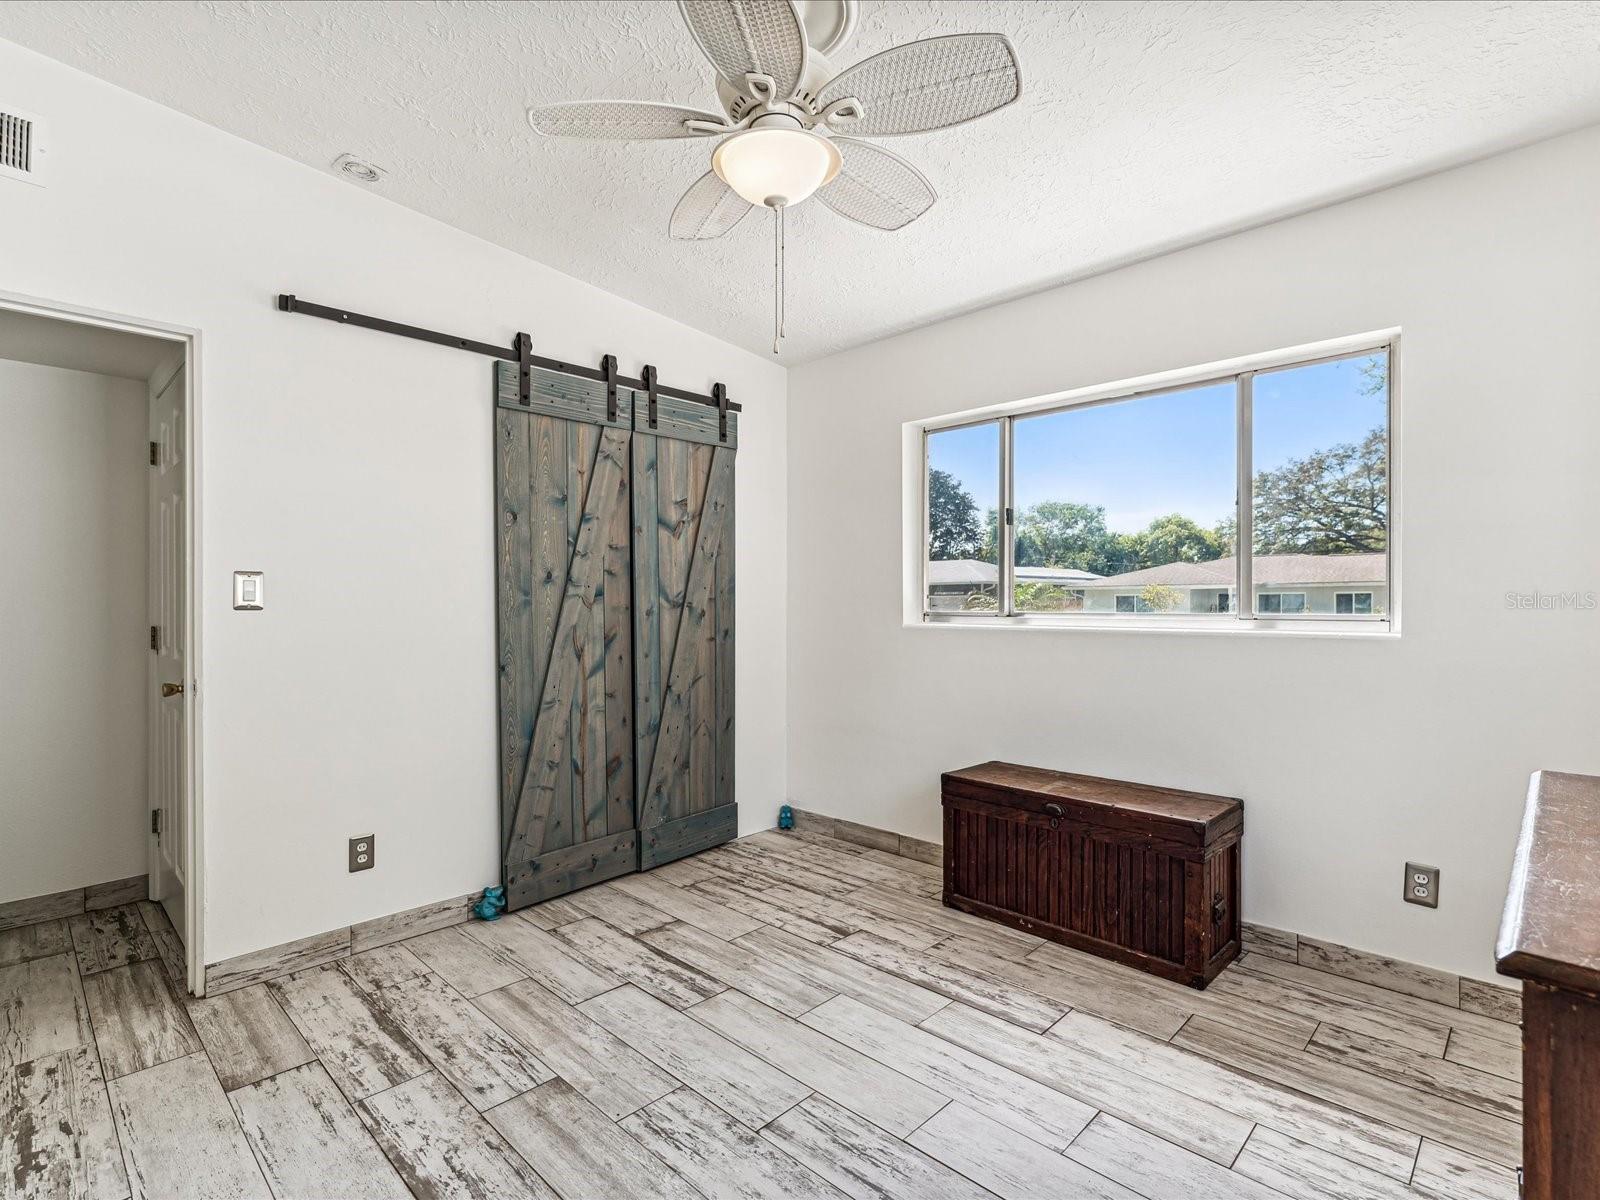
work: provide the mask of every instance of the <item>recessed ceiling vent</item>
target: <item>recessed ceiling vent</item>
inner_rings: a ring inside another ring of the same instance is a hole
[[[44,152],[41,124],[35,116],[0,107],[0,177],[7,177],[42,185]]]

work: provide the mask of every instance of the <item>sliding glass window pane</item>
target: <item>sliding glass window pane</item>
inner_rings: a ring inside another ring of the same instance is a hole
[[[1226,613],[1235,576],[1233,548],[1236,459],[1235,385],[1231,382],[1017,419],[1013,427],[1015,506],[1015,609],[1019,612],[1082,612],[1098,614]]]
[[[926,609],[930,612],[996,613],[998,609],[998,536],[1000,431],[998,421],[927,434],[928,522]]]
[[[1388,354],[1379,353],[1257,374],[1253,386],[1253,577],[1258,612],[1264,615],[1381,615],[1387,613],[1388,545]]]

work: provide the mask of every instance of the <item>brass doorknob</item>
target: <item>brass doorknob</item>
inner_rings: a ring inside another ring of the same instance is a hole
[[[161,694],[163,698],[167,698],[184,693],[184,685],[181,683],[163,683],[161,686]]]

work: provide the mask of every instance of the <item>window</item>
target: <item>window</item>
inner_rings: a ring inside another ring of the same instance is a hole
[[[1258,611],[1264,614],[1301,614],[1307,611],[1305,593],[1259,593],[1257,598],[1258,604]]]
[[[992,421],[930,433],[927,437],[926,542],[926,605],[929,612],[998,612],[998,519],[1000,464],[1000,423]]]
[[[1394,343],[1346,343],[1330,354],[1259,357],[1252,368],[1220,376],[1194,372],[1191,382],[1156,389],[1110,388],[1083,392],[1072,404],[1044,405],[978,421],[923,430],[925,488],[922,614],[927,619],[1037,620],[1043,623],[1103,622],[1232,628],[1311,626],[1317,621],[1386,622],[1390,616],[1390,369]]]

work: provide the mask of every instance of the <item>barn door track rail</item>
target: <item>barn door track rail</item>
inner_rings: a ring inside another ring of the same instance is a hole
[[[616,356],[606,354],[598,368],[585,367],[533,354],[531,335],[519,331],[509,346],[489,343],[301,300],[293,294],[279,294],[276,305],[280,311],[311,316],[519,363],[520,403],[528,405],[531,399],[531,369],[535,367],[607,384],[608,418],[615,419],[616,388],[624,387],[647,392],[653,425],[656,396],[665,396],[717,408],[722,439],[726,440],[726,413],[743,411],[739,404],[728,401],[725,385],[714,384],[711,396],[660,384],[654,366],[643,366],[640,379],[618,376]]]

